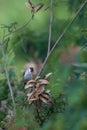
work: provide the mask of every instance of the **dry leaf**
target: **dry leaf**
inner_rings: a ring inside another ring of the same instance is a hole
[[[40,100],[45,103],[48,104],[48,100],[41,96],[40,95]]]
[[[51,74],[52,76],[52,72],[50,73],[49,73],[43,77],[45,78],[43,79],[47,79]]]
[[[29,1],[25,3],[26,7],[28,8],[33,12],[37,12],[45,5],[43,3],[39,3],[39,4],[35,6],[30,0]]]
[[[48,90],[45,92],[49,94],[50,92],[50,90]]]
[[[45,91],[44,87],[40,87],[37,92],[38,92],[39,95]]]
[[[35,7],[34,4],[29,1],[30,2],[26,2],[25,4],[27,8],[31,9],[31,11],[33,11]]]
[[[50,96],[50,90],[45,90],[45,87],[44,86],[49,84],[49,83],[46,79],[53,73],[48,73],[45,77],[45,79],[37,79],[28,81],[25,86],[25,89],[30,88],[31,88],[31,91],[27,94],[29,103],[32,103],[38,100],[40,100],[45,103],[48,104],[52,102],[52,100]]]
[[[48,100],[49,98],[50,97],[48,93],[43,93],[43,97],[47,98]]]
[[[44,79],[42,79],[38,80],[39,84],[42,85],[48,85],[50,83],[48,81]]]
[[[31,97],[32,93],[29,93],[27,95],[29,99]]]
[[[32,83],[33,84],[37,83],[36,82],[35,80],[30,80],[26,83],[27,85]]]
[[[34,87],[34,84],[28,84],[30,85],[25,85],[25,89]]]
[[[45,5],[43,3],[39,3],[35,8],[35,12],[37,12]]]
[[[38,76],[35,78],[36,82],[39,78],[40,80],[40,76]]]

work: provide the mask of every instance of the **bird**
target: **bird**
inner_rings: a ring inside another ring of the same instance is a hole
[[[30,67],[26,69],[23,74],[24,80],[31,80],[33,78],[34,68],[32,67]]]

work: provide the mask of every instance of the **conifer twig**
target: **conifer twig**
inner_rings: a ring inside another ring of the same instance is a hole
[[[57,45],[61,45],[59,44],[63,37],[69,29],[73,23],[76,19],[77,17],[85,6],[86,6],[87,2],[87,0],[85,0],[81,5],[79,9],[77,11],[75,15],[67,26],[62,33],[58,38],[52,48],[49,53],[45,59],[40,71],[39,71],[38,75],[40,75],[44,68],[48,60],[48,59],[54,50]]]
[[[53,0],[50,0],[50,19],[49,28],[49,32],[48,45],[48,49],[47,56],[49,54],[51,46],[51,41],[52,37],[51,39],[52,35],[52,27],[53,15]]]

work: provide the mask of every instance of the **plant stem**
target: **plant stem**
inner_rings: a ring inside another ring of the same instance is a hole
[[[17,29],[11,32],[10,32],[4,36],[5,38],[13,34],[21,31],[31,22],[32,18],[30,19],[23,25]]]
[[[24,25],[17,29],[13,31],[6,34],[5,35],[5,30],[4,32],[2,42],[0,44],[2,51],[2,55],[3,59],[4,67],[5,72],[8,85],[11,97],[14,109],[15,113],[16,111],[16,107],[15,103],[14,96],[11,84],[10,80],[7,66],[6,61],[6,57],[4,48],[4,44],[7,38],[11,35],[17,32],[21,31],[31,22],[32,18],[31,16],[31,19],[27,21]]]
[[[15,112],[15,106],[16,108],[14,97],[12,88],[10,80],[7,66],[6,61],[6,57],[4,47],[4,40],[5,42],[4,37],[3,35],[3,39],[1,43],[2,55],[3,59],[4,67],[5,72],[8,85],[11,97],[14,109]]]
[[[58,38],[52,48],[49,53],[45,59],[40,71],[38,75],[40,75],[44,68],[44,67],[46,64],[50,56],[54,50],[57,45],[61,45],[59,44],[63,37],[69,29],[77,17],[80,13],[87,3],[87,0],[84,1],[86,2],[83,2],[78,10],[75,15],[67,26],[62,33]]]
[[[53,15],[53,0],[50,0],[50,19],[49,28],[49,32],[48,45],[48,49],[47,56],[49,54],[51,46],[51,42],[52,32],[52,27]]]

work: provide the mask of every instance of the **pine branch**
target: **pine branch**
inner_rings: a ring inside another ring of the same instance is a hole
[[[51,46],[51,41],[52,37],[51,39],[52,35],[52,27],[53,15],[53,0],[50,0],[50,19],[49,28],[49,32],[48,45],[48,49],[47,56],[49,54]]]
[[[60,45],[60,41],[61,41],[63,37],[69,29],[78,16],[82,10],[86,5],[87,4],[87,0],[84,1],[86,2],[83,2],[78,10],[75,15],[67,26],[62,33],[58,38],[52,48],[49,53],[45,59],[40,71],[38,75],[40,75],[44,68],[50,56],[54,50],[57,45]]]

